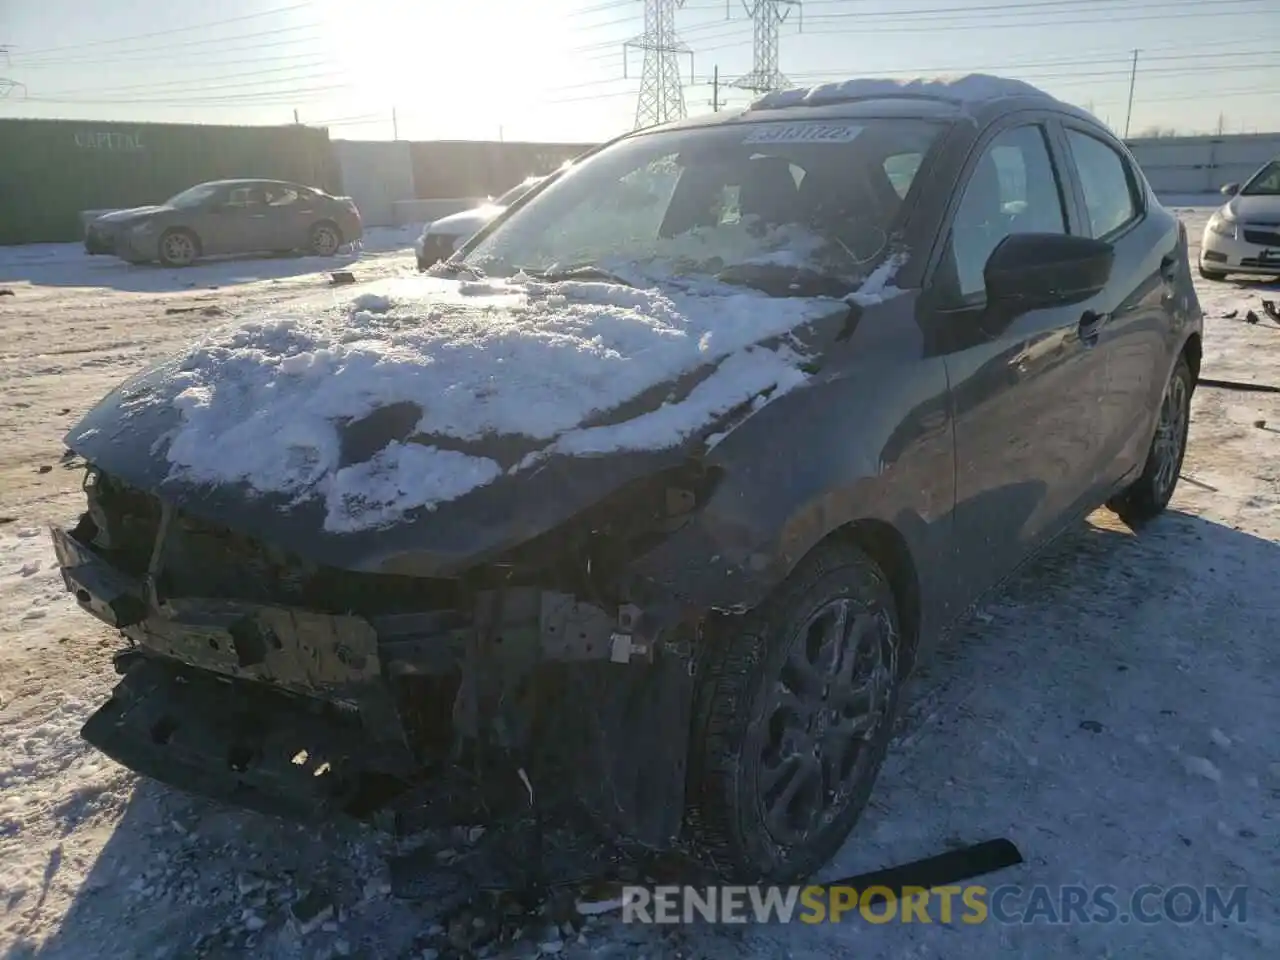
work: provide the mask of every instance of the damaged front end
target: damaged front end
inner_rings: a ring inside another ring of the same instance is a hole
[[[695,659],[703,613],[631,571],[631,564],[690,521],[717,483],[716,470],[692,459],[628,483],[546,532],[455,573],[440,576],[351,570],[317,563],[205,518],[91,465],[84,482],[89,507],[74,528],[51,530],[66,587],[85,609],[122,633],[126,644],[113,661],[122,678],[109,700],[84,724],[84,739],[127,767],[174,786],[258,811],[309,821],[344,815],[363,819],[393,809],[417,826],[490,823],[527,812],[533,797],[548,810],[561,801],[585,809],[608,833],[648,847],[667,847],[681,832]]]

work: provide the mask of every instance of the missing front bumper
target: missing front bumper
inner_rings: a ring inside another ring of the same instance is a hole
[[[414,761],[407,751],[399,756],[384,750],[371,752],[368,739],[357,723],[339,717],[321,705],[154,660],[142,658],[134,661],[108,701],[88,719],[80,733],[86,741],[129,769],[182,790],[252,810],[306,822],[320,822],[341,813],[357,815],[372,791],[382,790],[399,775],[409,776]]]
[[[476,591],[473,610],[353,616],[261,603],[159,595],[164,551],[157,545],[143,577],[110,564],[84,529],[51,531],[66,587],[86,611],[123,632],[133,645],[118,658],[124,677],[110,701],[85,724],[83,737],[125,766],[175,787],[252,809],[307,821],[367,808],[379,782],[392,794],[435,781],[443,797],[466,794],[448,781],[458,754],[500,755],[528,766],[541,794],[552,781],[615,833],[658,847],[679,835],[684,807],[684,773],[693,687],[691,635],[674,608],[622,606],[612,610],[532,586]],[[453,801],[427,806],[459,809]],[[505,793],[522,798],[521,786]]]

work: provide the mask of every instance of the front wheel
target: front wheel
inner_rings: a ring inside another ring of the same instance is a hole
[[[884,574],[860,549],[834,542],[813,552],[761,607],[746,616],[722,621],[701,670],[691,752],[689,821],[697,844],[727,877],[742,881],[792,882],[818,871],[842,845],[867,803],[890,739],[904,672],[895,600]]]
[[[199,243],[195,235],[188,230],[177,228],[165,230],[158,241],[159,258],[162,264],[168,267],[187,267],[196,260],[199,254]]]
[[[1142,474],[1132,485],[1106,504],[1126,522],[1132,525],[1152,519],[1166,508],[1175,490],[1185,452],[1190,416],[1190,401],[1194,386],[1192,374],[1185,357],[1179,358],[1162,397],[1155,433]]]

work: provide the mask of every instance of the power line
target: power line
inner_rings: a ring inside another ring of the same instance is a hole
[[[82,92],[107,93],[135,90],[150,90],[176,87],[180,88],[193,87],[198,88],[193,92],[199,92],[202,87],[212,82],[216,84],[245,77],[263,76],[317,67],[329,62],[323,58],[304,63],[291,64],[251,71],[234,72],[229,74],[114,86],[97,86],[48,91],[42,94],[48,96],[63,96]],[[295,79],[290,77],[281,77],[276,80],[258,81],[268,83]]]
[[[1146,2],[1142,0],[1026,0],[1022,2],[893,10],[893,18],[917,17],[927,19],[951,19],[955,16],[961,16],[970,21],[976,14],[1001,15],[1039,15],[1044,11],[1069,14],[1073,12],[1104,13],[1104,10],[1081,10],[1081,6],[1118,6],[1126,10],[1139,9],[1165,10],[1185,6],[1204,6],[1203,0],[1165,0],[1161,2]],[[813,14],[807,21],[811,26],[816,23],[860,19],[884,20],[884,13],[876,11]],[[1228,4],[1270,4],[1272,0],[1215,0],[1215,9]]]
[[[297,3],[289,6],[206,22],[185,27],[174,28],[123,37],[89,41],[81,43],[48,48],[40,48],[26,53],[37,55],[60,51],[112,44],[125,43],[162,36],[166,36],[238,22],[263,18],[310,7],[312,3],[308,2]]]
[[[177,47],[196,47],[221,44],[244,39],[256,39],[261,37],[292,33],[319,28],[320,24],[311,23],[221,37],[211,37],[167,43],[162,45],[131,50],[120,51],[121,56],[95,55],[89,59],[80,58],[64,59],[66,58],[38,59],[30,63],[22,62],[23,66],[67,65],[81,63],[91,63],[96,65],[117,60],[123,62],[134,62],[134,54],[166,53]],[[248,44],[234,48],[238,50],[262,48],[272,44]],[[275,44],[297,42],[293,41],[274,41]]]

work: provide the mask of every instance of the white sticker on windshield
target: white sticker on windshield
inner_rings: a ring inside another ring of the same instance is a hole
[[[743,142],[749,144],[778,143],[846,143],[855,139],[864,128],[859,125],[819,123],[806,122],[793,124],[766,124],[758,126],[747,134]]]

